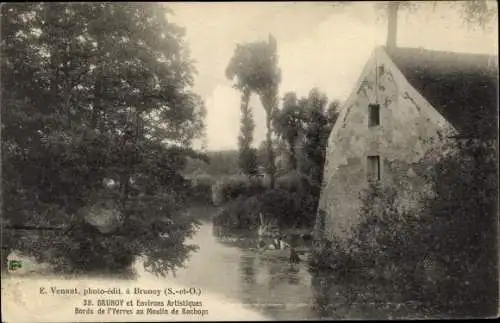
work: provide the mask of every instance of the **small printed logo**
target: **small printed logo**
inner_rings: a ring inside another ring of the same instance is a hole
[[[14,271],[18,269],[22,268],[22,262],[18,260],[11,260],[8,262],[8,266],[9,270]]]

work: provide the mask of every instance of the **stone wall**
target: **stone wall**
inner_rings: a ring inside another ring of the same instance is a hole
[[[327,238],[348,236],[359,220],[360,194],[368,185],[366,169],[367,156],[380,155],[382,183],[398,187],[400,207],[411,208],[417,206],[417,196],[429,190],[422,177],[424,155],[433,147],[443,142],[451,129],[449,123],[423,98],[409,84],[382,49],[377,49],[370,58],[351,97],[347,100],[329,139],[322,192],[319,207],[319,214],[324,212],[324,232],[315,232],[319,234],[325,234]],[[375,103],[380,104],[380,126],[368,127],[368,106]],[[321,230],[319,223],[315,230]]]

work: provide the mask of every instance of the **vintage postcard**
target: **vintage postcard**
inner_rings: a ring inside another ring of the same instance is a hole
[[[60,322],[346,320],[498,317],[498,9],[496,1],[303,2],[135,2],[1,3],[1,302],[3,322]]]

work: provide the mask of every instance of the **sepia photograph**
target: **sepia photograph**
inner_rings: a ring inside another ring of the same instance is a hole
[[[498,3],[492,0],[461,1],[208,2],[0,2],[1,208],[1,322],[118,322],[195,321],[370,320],[497,318],[499,310],[498,187]]]

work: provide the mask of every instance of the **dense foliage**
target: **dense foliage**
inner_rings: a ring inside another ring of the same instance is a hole
[[[275,188],[277,189],[267,190],[261,193],[250,196],[240,196],[228,203],[213,219],[215,225],[219,226],[226,230],[233,233],[238,232],[250,233],[255,231],[260,224],[259,219],[259,212],[268,217],[282,230],[301,228],[309,228],[314,220],[315,216],[311,211],[313,207],[313,202],[312,198],[299,191],[291,192],[285,189]]]
[[[252,93],[257,94],[266,113],[266,140],[267,156],[266,171],[270,178],[270,187],[274,188],[275,174],[274,151],[272,145],[272,122],[275,111],[278,107],[278,95],[279,85],[281,81],[281,71],[278,65],[277,40],[270,34],[268,41],[260,41],[241,44],[237,44],[233,55],[226,69],[226,77],[231,80],[235,80],[234,87],[242,92],[242,106],[248,107],[248,101]]]
[[[300,172],[308,177],[311,184],[311,193],[315,200],[319,201],[323,176],[328,140],[333,127],[337,119],[338,115],[339,101],[334,101],[328,102],[328,98],[317,89],[311,90],[307,99],[307,108],[305,112],[304,142],[302,148],[301,161],[299,162],[300,168]]]
[[[458,316],[482,316],[496,314],[498,304],[497,237],[498,218],[496,213],[497,183],[496,149],[492,143],[469,140],[457,140],[449,143],[445,148],[450,152],[428,171],[428,179],[435,193],[422,199],[420,208],[411,212],[397,207],[398,193],[394,187],[374,185],[363,194],[361,213],[362,220],[351,239],[345,242],[335,241],[324,244],[313,259],[312,267],[333,270],[337,277],[354,282],[381,281],[379,293],[384,295],[384,302],[419,303],[423,311]],[[392,292],[393,298],[387,298]]]
[[[333,101],[328,104],[327,96],[316,89],[312,89],[308,96],[298,99],[296,93],[290,92],[284,95],[282,109],[277,109],[273,115],[273,126],[278,137],[273,142],[273,155],[277,156],[275,173],[278,177],[274,186],[269,183],[272,179],[265,176],[261,181],[237,176],[220,179],[212,189],[215,204],[229,203],[226,211],[219,214],[217,222],[233,228],[239,227],[240,223],[251,224],[257,223],[255,209],[267,210],[267,216],[282,225],[292,226],[296,225],[312,227],[319,198],[328,139],[338,114],[338,101]],[[257,161],[261,166],[265,166],[268,160],[267,149],[267,142],[263,142],[257,152]],[[282,218],[280,208],[286,209],[286,204],[290,209],[289,215],[293,218]],[[291,200],[299,200],[303,202],[296,205]],[[247,203],[258,205],[250,208]],[[286,192],[290,195],[285,198]],[[277,204],[276,208],[270,207]]]
[[[78,242],[78,237],[70,234],[60,237],[68,242],[54,252],[64,259],[78,250],[81,259],[94,257],[93,265],[71,262],[73,269],[88,270],[98,263],[105,268],[111,255],[145,256],[147,267],[157,273],[162,273],[179,265],[192,248],[184,245],[184,240],[194,229],[192,220],[179,214],[181,203],[189,186],[179,173],[185,165],[187,156],[199,157],[191,148],[191,142],[203,132],[204,102],[190,90],[194,70],[183,41],[183,30],[169,21],[168,11],[161,4],[109,3],[19,3],[2,5],[2,163],[3,215],[11,224],[62,225],[71,226],[71,233],[80,232],[80,237],[88,235],[84,219],[88,208],[100,203],[104,197],[110,200],[106,207],[119,211],[121,224],[113,234],[105,235],[98,231],[87,247]],[[113,189],[103,185],[106,181],[112,183]],[[38,255],[38,250],[23,250]]]
[[[182,173],[188,176],[193,177],[201,175],[206,175],[215,177],[233,175],[240,173],[239,164],[239,152],[236,150],[225,150],[221,151],[210,151],[206,152],[208,163],[198,159],[188,158],[187,164]]]
[[[282,107],[280,110],[276,111],[274,118],[274,126],[279,137],[284,139],[287,143],[289,148],[290,169],[295,170],[297,167],[297,154],[296,149],[297,143],[300,133],[303,128],[304,116],[304,108],[300,104],[298,101],[297,96],[294,92],[289,92],[284,95]]]
[[[218,205],[222,205],[239,197],[248,197],[261,192],[266,189],[265,184],[262,179],[258,178],[249,178],[245,176],[239,175],[234,175],[219,179],[212,187],[212,200],[214,204]]]
[[[249,106],[250,92],[246,91],[242,94],[241,111],[241,117],[240,136],[238,137],[239,157],[239,166],[241,171],[245,174],[252,176],[256,175],[257,171],[257,158],[256,149],[252,147],[253,137],[253,133],[255,126],[253,119],[253,115],[251,107]]]
[[[498,254],[497,247],[498,215],[497,211],[498,187],[497,145],[495,141],[462,140],[451,143],[454,153],[438,164],[432,175],[435,181],[436,196],[428,201],[425,215],[434,220],[430,226],[429,241],[423,241],[428,245],[429,253],[444,269],[445,280],[439,283],[441,288],[436,298],[446,299],[449,303],[438,302],[441,307],[451,307],[452,314],[463,313],[466,305],[467,315],[496,315],[498,307]]]
[[[186,203],[189,203],[190,206],[208,206],[213,204],[212,197],[212,188],[216,181],[216,177],[209,175],[205,174],[201,174],[189,178],[190,182],[190,193],[187,199]]]
[[[269,183],[264,180],[254,179],[250,181],[242,176],[222,181],[213,187],[214,203],[224,206],[214,219],[214,224],[236,232],[240,230],[254,231],[259,223],[259,211],[269,220],[275,222],[277,226],[283,229],[304,228],[311,228],[315,218],[315,209],[317,202],[310,193],[310,187],[306,178],[297,172],[291,172],[276,179],[275,189],[269,189]]]

